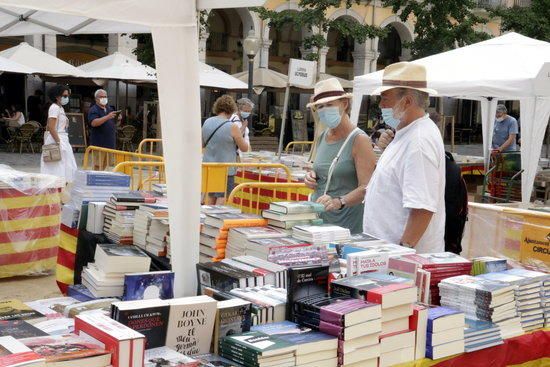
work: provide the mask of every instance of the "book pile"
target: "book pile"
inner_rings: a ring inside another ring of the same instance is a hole
[[[166,184],[154,183],[152,185],[152,191],[161,196],[167,197],[167,186]]]
[[[108,201],[112,194],[117,193],[126,193],[130,191],[130,176],[121,173],[98,171],[85,171],[81,170],[76,172],[71,192],[71,206],[77,209],[81,208],[83,203],[87,203],[91,201],[104,202]]]
[[[425,284],[420,285],[418,281],[419,290],[429,286],[429,291],[420,301],[435,305],[439,305],[439,290],[438,286],[439,282],[447,278],[471,273],[472,263],[468,260],[456,254],[448,252],[442,253],[433,253],[409,255],[405,255],[397,258],[401,260],[411,262],[417,265],[416,270],[421,269],[425,272],[429,273],[429,277],[425,274],[424,279],[428,281],[429,285]]]
[[[414,359],[416,360],[425,358],[426,350],[427,329],[428,317],[428,307],[423,305],[415,304],[413,307],[413,314],[409,318],[409,330],[414,331],[415,333],[415,353]]]
[[[167,346],[185,355],[191,355],[208,353],[210,350],[217,309],[217,301],[207,296],[177,298],[168,300],[153,299],[137,301],[129,301],[113,302],[111,310],[111,318],[142,334],[146,337],[146,344],[145,349]]]
[[[155,203],[156,199],[152,195],[145,192],[134,191],[123,194],[113,194],[106,205],[103,213],[105,220],[103,231],[106,237],[112,242],[118,244],[133,244],[133,233],[135,217],[135,212],[141,204],[150,203]]]
[[[168,218],[168,207],[163,205],[153,204],[140,205],[135,211],[134,225],[133,230],[133,244],[148,252],[158,256],[165,256],[167,251],[167,243],[166,238],[169,231]]]
[[[229,212],[231,213],[211,213],[207,214],[201,229],[200,246],[200,262],[218,261],[226,257],[225,254],[229,229],[240,227],[252,227],[267,226],[267,221],[259,215]]]
[[[331,243],[345,241],[350,238],[350,233],[349,229],[338,226],[325,224],[320,226],[308,225],[304,225],[294,226],[292,236],[300,240],[303,240],[314,245],[327,245]]]
[[[271,203],[269,209],[263,211],[262,216],[268,220],[268,225],[284,229],[290,229],[297,225],[322,225],[323,221],[319,217],[319,213],[324,212],[324,206],[318,203],[306,201],[307,202],[275,202]]]
[[[379,341],[381,326],[381,305],[367,302],[363,300],[347,298],[330,298],[327,294],[302,298],[294,303],[294,317],[301,325],[315,329],[338,338],[338,366],[376,366],[381,348]]]
[[[297,324],[289,321],[281,322],[257,326],[253,327],[252,331],[257,331],[277,338],[286,341],[295,346],[294,357],[295,355],[295,365],[299,367],[336,367],[338,364],[338,358],[337,354],[338,348],[338,338]]]
[[[503,342],[498,326],[490,322],[466,318],[464,332],[465,352],[472,352],[502,344]]]
[[[463,353],[465,348],[464,334],[465,322],[464,313],[444,307],[433,307],[428,310],[428,318],[426,348],[426,358],[437,359],[447,357],[456,354]]]
[[[494,272],[498,272],[507,270],[507,260],[493,257],[487,257],[477,257],[472,259],[472,270],[471,275],[477,275]]]
[[[82,272],[82,283],[96,298],[103,297],[122,297],[124,290],[124,277],[126,273],[137,273],[149,271],[151,258],[140,249],[134,246],[128,245],[106,244],[98,244],[96,248],[94,259],[94,263],[88,263]]]
[[[265,367],[273,366],[282,367],[291,367],[295,366],[295,354],[296,346],[276,336],[272,336],[258,331],[251,331],[246,333],[231,335],[221,339],[219,343],[219,355],[230,360],[246,366]]]
[[[545,305],[543,284],[545,280],[550,280],[550,275],[544,273],[522,269],[511,269],[505,271],[480,275],[481,278],[495,281],[517,286],[515,293],[516,297],[517,309],[521,319],[522,328],[526,331],[530,331],[544,327],[545,321]]]
[[[2,352],[0,355],[0,366],[12,366],[37,367],[44,367],[45,358],[31,350],[31,349],[21,342],[11,336],[0,336],[0,349]]]
[[[517,312],[515,294],[516,286],[490,280],[484,279],[479,276],[462,275],[445,279],[440,282],[439,286],[441,294],[441,305],[465,312],[466,317],[478,320],[489,321],[498,325],[500,329],[502,338],[505,339],[523,334],[520,319]]]
[[[268,259],[265,255],[264,249],[260,244],[251,242],[255,240],[268,239],[276,239],[288,236],[284,231],[271,227],[260,226],[262,227],[243,227],[231,228],[228,233],[226,249],[225,254],[228,258],[236,256],[247,255],[251,255]],[[211,247],[216,245],[215,239],[205,236],[201,236],[201,244],[204,245],[209,244]]]

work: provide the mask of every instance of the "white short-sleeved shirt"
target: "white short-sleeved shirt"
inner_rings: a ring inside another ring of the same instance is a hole
[[[68,119],[65,113],[64,108],[55,103],[52,103],[48,111],[48,118],[53,118],[57,119],[56,125],[57,127],[57,131],[60,133],[64,133],[67,131]]]
[[[238,129],[242,128],[242,122],[238,114],[233,114],[230,119],[230,121],[236,124],[240,128]],[[249,150],[251,150],[250,143],[249,134],[249,130],[248,126],[245,130],[244,139],[247,143],[249,146]],[[239,151],[238,149],[239,153],[241,153],[240,149]]]
[[[388,146],[380,158],[366,191],[363,225],[364,232],[394,243],[399,243],[404,232],[409,215],[411,209],[424,209],[434,213],[429,225],[416,247],[417,253],[444,252],[445,210],[445,154],[443,142],[439,130],[433,121],[426,115],[397,131],[394,139]]]

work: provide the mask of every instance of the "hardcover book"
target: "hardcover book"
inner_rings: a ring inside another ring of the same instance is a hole
[[[201,363],[197,360],[177,352],[170,348],[166,347],[160,347],[158,348],[149,349],[145,351],[144,363],[144,367],[174,366],[181,367],[199,367]]]
[[[157,272],[135,273],[126,274],[124,278],[124,288],[123,301],[149,299],[153,299],[157,298],[164,299],[170,299],[174,297],[174,272],[170,271],[155,271]]]
[[[328,292],[328,285],[329,267],[328,266],[311,266],[290,268],[288,269],[287,306],[287,319],[293,320],[293,306],[294,302],[303,298],[319,294],[325,296]]]
[[[20,339],[39,336],[47,336],[48,334],[39,329],[23,320],[2,320],[0,323],[0,336],[11,336],[16,339]]]
[[[239,299],[228,300],[217,302],[217,311],[215,324],[214,328],[213,347],[214,352],[217,353],[219,341],[223,337],[250,331],[252,323],[251,307],[251,303],[247,301]]]
[[[44,358],[33,351],[15,338],[10,336],[2,336],[0,339],[0,367],[24,366],[27,367],[42,367],[44,364]]]

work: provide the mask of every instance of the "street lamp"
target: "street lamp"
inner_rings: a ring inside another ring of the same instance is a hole
[[[255,32],[251,29],[248,34],[247,38],[243,41],[243,49],[248,58],[249,62],[248,69],[248,98],[252,100],[253,86],[253,79],[254,59],[260,47],[260,40],[255,36]]]

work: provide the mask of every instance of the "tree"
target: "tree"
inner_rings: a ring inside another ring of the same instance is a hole
[[[524,7],[515,6],[510,8],[498,8],[492,11],[492,15],[496,16],[501,18],[501,31],[514,31],[526,36],[548,42],[550,42],[550,0],[532,0],[531,5]]]
[[[414,59],[428,56],[488,39],[490,36],[484,32],[475,30],[476,26],[487,23],[487,19],[475,14],[473,9],[477,7],[477,1],[471,0],[384,0],[384,5],[392,7],[393,12],[399,15],[400,19],[405,22],[409,17],[415,17],[415,30],[416,36],[413,42],[404,43],[404,47],[410,48],[412,56]]]
[[[366,1],[356,0],[299,0],[298,4],[301,10],[297,11],[288,11],[278,12],[261,7],[253,8],[251,10],[257,13],[262,20],[269,20],[269,25],[275,29],[279,29],[287,24],[292,24],[295,29],[300,30],[305,29],[310,33],[302,39],[304,49],[309,51],[305,58],[314,61],[319,61],[322,48],[327,47],[327,41],[324,35],[331,29],[337,30],[342,35],[346,37],[352,37],[357,43],[363,43],[368,39],[385,36],[386,32],[378,27],[370,25],[362,25],[356,22],[340,17],[336,19],[327,19],[327,11],[333,7],[338,8],[343,4],[348,10],[354,3],[359,4]],[[319,74],[319,62],[318,65],[318,70],[317,74]]]

